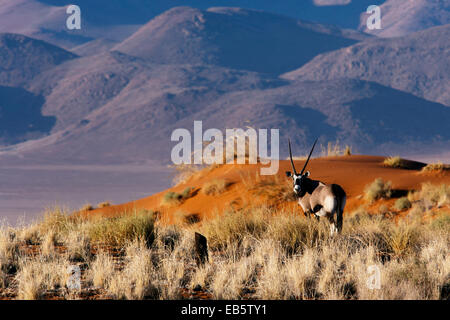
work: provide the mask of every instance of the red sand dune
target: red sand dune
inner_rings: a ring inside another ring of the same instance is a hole
[[[158,211],[170,222],[177,210],[187,214],[196,214],[201,219],[209,217],[217,212],[221,213],[232,206],[267,202],[273,205],[271,199],[255,196],[254,192],[249,191],[245,181],[256,176],[261,165],[223,165],[210,170],[204,170],[195,175],[185,182],[169,189],[142,199],[122,204],[81,213],[89,217],[104,216],[109,217],[142,209]],[[356,155],[352,156],[328,157],[312,159],[307,168],[311,173],[311,178],[327,183],[338,183],[345,189],[348,198],[345,212],[351,212],[365,202],[362,197],[365,186],[379,177],[386,181],[392,181],[393,189],[406,191],[420,189],[421,183],[430,182],[434,184],[439,184],[443,183],[450,184],[450,174],[449,170],[438,173],[420,173],[420,168],[423,164],[410,161],[411,166],[417,166],[416,170],[400,169],[383,166],[384,157]],[[193,187],[199,192],[204,183],[214,179],[223,179],[231,184],[224,193],[217,196],[206,195],[200,192],[176,207],[168,207],[160,205],[161,200],[167,191],[181,192],[187,187]],[[278,174],[278,180],[283,183],[286,179],[285,171],[291,170],[289,161],[282,160]],[[302,214],[302,209],[294,201],[277,205],[292,208]],[[395,199],[376,201],[371,207],[375,208],[383,203],[389,207],[393,205]],[[305,160],[294,161],[298,170],[303,166]]]

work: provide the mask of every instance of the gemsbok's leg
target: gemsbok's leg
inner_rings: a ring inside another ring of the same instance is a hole
[[[338,232],[338,227],[337,229],[336,223],[334,217],[334,212],[333,214],[329,214],[327,217],[329,221],[330,225],[330,235],[332,236],[336,233]]]

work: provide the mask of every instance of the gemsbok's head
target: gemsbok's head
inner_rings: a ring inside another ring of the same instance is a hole
[[[290,139],[289,140],[289,151],[290,159],[292,167],[292,172],[288,171],[286,172],[286,176],[292,178],[293,182],[293,189],[296,195],[303,197],[306,191],[306,184],[308,183],[310,172],[305,170],[312,154],[315,146],[317,142],[317,138],[314,143],[307,159],[300,173],[297,173],[294,163],[292,155]]]

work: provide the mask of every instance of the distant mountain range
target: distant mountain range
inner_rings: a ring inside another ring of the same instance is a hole
[[[318,54],[348,46],[366,37],[356,32],[345,32],[336,28],[329,28],[322,25],[302,22],[282,16],[257,11],[253,11],[236,8],[213,8],[203,11],[186,7],[179,7],[170,10],[153,19],[128,38],[112,49],[145,59],[150,62],[169,64],[207,64],[218,65],[231,68],[278,74],[291,70],[304,64]]]
[[[374,39],[356,44],[352,46],[317,56],[301,68],[283,75],[285,79],[324,80],[346,78],[361,79],[375,82],[450,106],[450,92],[449,88],[450,80],[450,24],[418,32],[401,38],[383,39]]]
[[[388,0],[381,5],[381,29],[368,30],[366,24],[368,14],[362,14],[361,19],[360,30],[382,37],[396,37],[406,35],[433,27],[448,24],[450,23],[450,0],[416,0],[412,1],[398,0]]]
[[[286,155],[285,141],[289,136],[297,146],[307,150],[314,138],[319,136],[321,144],[339,139],[341,143],[353,145],[354,150],[365,153],[436,152],[447,150],[450,145],[449,49],[449,25],[439,26],[398,38],[382,39],[334,26],[302,21],[277,14],[238,8],[213,8],[203,10],[186,7],[177,7],[164,12],[147,22],[131,27],[114,39],[94,34],[102,28],[95,24],[82,36],[90,39],[76,43],[67,32],[62,38],[72,49],[68,50],[26,36],[8,33],[0,34],[0,136],[0,160],[18,162],[97,164],[120,163],[170,163],[170,133],[178,127],[192,129],[194,120],[203,120],[204,127],[227,128],[251,126],[258,128],[280,128],[282,153]],[[133,7],[159,11],[150,5],[138,7],[138,1],[131,1],[129,9],[123,8],[124,26]],[[19,0],[25,6],[47,6],[56,2]],[[47,22],[41,16],[34,26],[37,36]],[[110,21],[112,30],[119,30],[108,17],[99,15],[98,20]],[[4,7],[0,7],[0,18],[6,14]],[[52,33],[51,39],[60,41],[56,33]],[[80,2],[86,6],[94,6],[93,2]],[[20,10],[11,2],[6,1],[13,9]],[[122,1],[110,2],[120,7]]]
[[[432,27],[450,23],[450,9],[449,0],[417,0],[413,1],[393,0],[287,0],[280,1],[266,0],[103,0],[79,0],[75,3],[80,6],[82,14],[82,30],[68,30],[65,23],[68,16],[65,11],[66,7],[74,2],[69,0],[3,0],[0,5],[0,32],[17,33],[40,39],[67,49],[71,49],[92,42],[97,45],[100,38],[105,42],[121,42],[153,18],[174,7],[181,6],[187,6],[203,10],[213,7],[237,7],[265,11],[307,21],[312,21],[323,24],[332,25],[342,28],[366,31],[371,34],[386,37],[401,36]],[[366,8],[371,5],[381,5],[383,30],[366,30]]]
[[[370,4],[380,4],[384,0],[362,0],[354,1],[344,6],[319,6],[314,3],[319,0],[285,0],[276,2],[272,0],[143,0],[79,0],[75,3],[80,6],[82,15],[82,30],[67,30],[65,26],[66,14],[64,8],[74,2],[69,0],[3,0],[0,5],[0,32],[6,32],[19,33],[41,39],[67,48],[71,48],[99,38],[120,41],[133,33],[138,27],[143,25],[156,16],[174,7],[181,6],[188,6],[202,10],[212,7],[226,6],[260,10],[288,16],[295,18],[327,24],[332,24],[340,27],[356,29],[359,23],[359,16]]]

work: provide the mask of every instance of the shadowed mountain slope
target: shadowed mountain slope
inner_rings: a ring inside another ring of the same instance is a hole
[[[0,35],[0,85],[11,86],[19,86],[24,85],[28,82],[35,76],[49,69],[66,61],[76,58],[76,55],[65,50],[42,41],[30,38],[22,35],[4,33]]]
[[[44,102],[44,97],[35,95],[20,88],[6,87],[0,86],[0,145],[7,145],[22,142],[28,139],[34,139],[39,138],[49,133],[55,122],[55,118],[42,116],[41,109]]]

